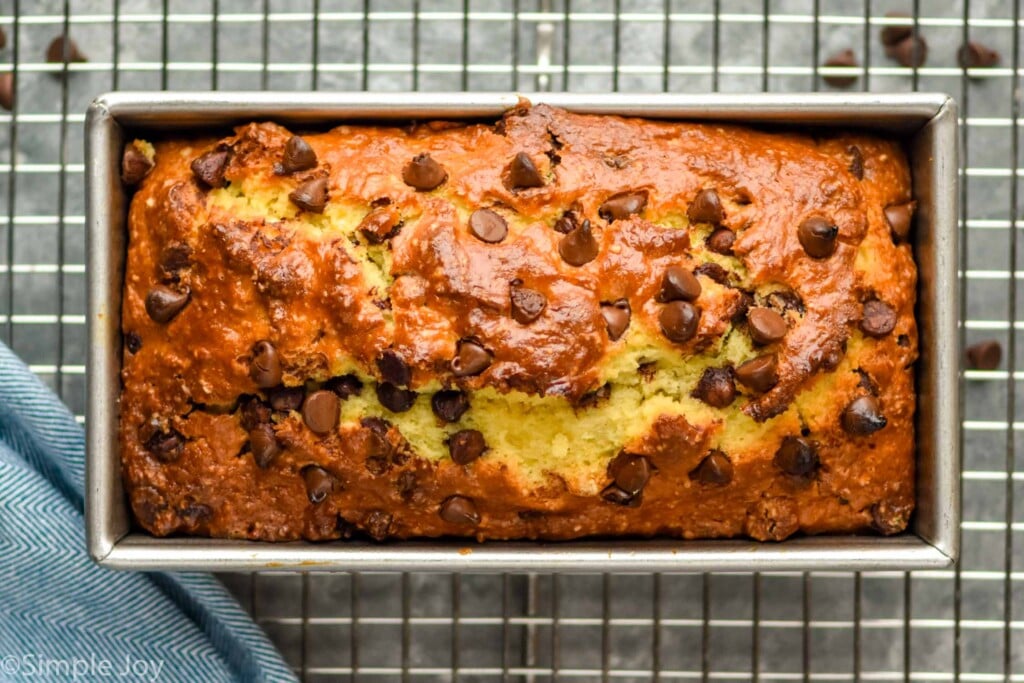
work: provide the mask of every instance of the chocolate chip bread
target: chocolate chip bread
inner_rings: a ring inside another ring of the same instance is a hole
[[[148,532],[267,540],[463,536],[485,539],[565,539],[589,536],[749,537],[777,541],[796,533],[900,532],[914,507],[915,266],[907,239],[914,207],[906,158],[896,142],[852,133],[803,134],[577,114],[524,102],[495,124],[424,123],[405,128],[345,125],[325,133],[297,132],[269,122],[243,125],[227,138],[133,142],[126,147],[124,181],[138,186],[131,204],[123,315],[124,351],[120,441],[126,486],[137,521]]]

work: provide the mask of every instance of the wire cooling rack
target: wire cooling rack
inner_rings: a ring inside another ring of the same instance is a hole
[[[427,681],[666,680],[1024,680],[1024,550],[1017,537],[1024,528],[1024,505],[1015,505],[1024,480],[1018,434],[1023,429],[1021,284],[1020,151],[1020,6],[1013,0],[974,2],[943,0],[517,0],[361,0],[210,0],[58,1],[0,0],[0,24],[7,36],[0,71],[13,71],[17,94],[13,112],[0,114],[0,336],[81,415],[84,407],[85,308],[82,114],[93,95],[109,89],[447,90],[802,91],[826,88],[820,67],[830,54],[850,47],[862,66],[855,88],[877,91],[944,90],[958,99],[963,117],[961,223],[964,328],[961,341],[997,338],[1006,350],[1000,370],[965,372],[963,558],[956,571],[731,575],[565,575],[309,574],[228,575],[223,577],[306,681]],[[887,59],[877,38],[890,10],[908,12],[930,47],[926,67],[906,69]],[[1002,53],[999,66],[967,74],[956,64],[956,48],[967,39],[982,41]],[[45,62],[48,42],[67,33],[90,61],[65,65]]]

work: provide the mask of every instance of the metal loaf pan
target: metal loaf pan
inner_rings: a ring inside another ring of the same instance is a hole
[[[119,326],[126,243],[127,196],[118,178],[123,140],[149,132],[215,129],[251,120],[270,119],[286,124],[338,124],[347,120],[495,119],[518,102],[518,94],[234,93],[114,93],[101,96],[89,108],[86,125],[88,264],[88,448],[86,514],[89,552],[98,563],[112,568],[152,570],[254,570],[633,571],[725,571],[939,569],[954,564],[958,551],[960,477],[957,334],[957,112],[955,102],[942,94],[876,95],[636,95],[526,94],[534,103],[545,102],[579,112],[806,127],[845,127],[875,129],[902,137],[911,153],[915,196],[919,204],[913,240],[920,272],[918,318],[921,330],[917,412],[918,504],[910,532],[895,537],[833,536],[798,538],[775,544],[740,540],[594,540],[560,543],[443,541],[392,542],[270,543],[194,538],[156,538],[132,530],[121,477],[117,430],[122,340]]]

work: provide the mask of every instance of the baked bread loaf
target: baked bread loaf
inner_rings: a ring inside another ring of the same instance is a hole
[[[139,184],[131,202],[123,312],[124,349],[120,441],[126,487],[138,524],[157,536],[177,533],[266,540],[464,536],[485,539],[566,539],[590,536],[746,537],[778,541],[795,533],[900,532],[914,507],[915,265],[907,239],[914,207],[906,158],[897,142],[863,134],[768,132],[733,126],[580,115],[523,102],[495,124],[421,123],[406,127],[344,125],[327,132],[292,131],[273,123],[250,123],[226,138],[134,141],[125,150],[125,181]]]

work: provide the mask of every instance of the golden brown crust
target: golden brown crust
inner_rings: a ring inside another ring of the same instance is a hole
[[[842,133],[822,139],[736,127],[574,115],[548,106],[523,107],[497,125],[422,125],[407,129],[349,126],[303,137],[316,152],[317,166],[291,174],[275,173],[291,133],[272,123],[249,124],[224,140],[167,141],[156,145],[156,163],[132,200],[122,325],[131,347],[124,351],[121,435],[124,475],[136,518],[147,531],[275,540],[339,538],[359,529],[375,537],[458,536],[561,539],[595,535],[784,538],[797,532],[902,531],[913,506],[914,449],[915,269],[909,245],[894,242],[883,210],[910,201],[908,165],[898,144],[869,136]],[[475,392],[554,397],[583,411],[600,409],[607,367],[641,333],[685,364],[731,368],[763,352],[777,355],[778,382],[763,394],[738,383],[732,408],[685,408],[662,414],[618,446],[653,466],[641,493],[618,505],[597,493],[616,476],[601,470],[594,490],[557,471],[530,486],[507,463],[487,455],[467,465],[422,456],[397,428],[346,419],[325,437],[310,431],[299,411],[275,411],[270,423],[281,450],[267,467],[256,465],[240,402],[269,396],[252,378],[252,347],[258,340],[271,340],[280,358],[283,384],[313,389],[350,371],[364,379],[363,395],[372,397],[383,372],[376,361],[389,348],[411,368],[410,388],[424,401],[442,386]],[[663,335],[662,277],[669,265],[692,270],[711,261],[725,265],[726,282],[711,269],[700,275],[699,322],[691,340],[674,344]],[[701,190],[714,188],[724,208],[721,225],[735,231],[734,256],[714,257],[704,243],[708,226],[688,224],[687,209]],[[730,336],[749,336],[743,314],[749,299],[782,312],[789,329],[778,343],[726,353]],[[598,256],[579,267],[560,255],[559,219],[568,211],[591,222]],[[841,425],[845,406],[862,396],[875,396],[884,411],[885,428],[857,436]],[[838,227],[837,242],[829,258],[810,258],[797,228],[814,215]],[[437,191],[417,191],[402,181],[404,167],[425,152],[448,174]],[[781,470],[776,454],[787,437],[805,439],[818,461],[807,475],[794,476]],[[191,162],[210,150],[227,150],[226,190],[211,190],[193,177]],[[296,211],[286,198],[297,186],[326,177],[329,197],[324,215]],[[477,208],[491,208],[506,220],[509,235],[496,244],[475,238],[465,223]],[[492,361],[480,374],[461,377],[451,369],[461,339],[481,343]],[[731,481],[712,484],[693,474],[711,449],[730,442]],[[158,285],[189,298],[169,322],[156,322],[146,309],[146,297]],[[880,300],[895,312],[895,328],[876,338],[860,331],[863,303]],[[543,296],[543,313],[524,325],[511,312],[510,285],[516,282]],[[601,304],[628,299],[631,318],[624,340],[610,339]],[[601,205],[620,193],[640,193],[646,201],[640,213],[608,221]],[[510,163],[524,151],[543,179],[543,186],[515,189]],[[313,503],[307,474],[312,464],[326,470],[323,500]],[[466,523],[466,509],[439,513],[452,495],[471,500],[479,523]],[[760,436],[742,445],[732,432],[741,421]],[[257,191],[271,203],[253,209]]]

